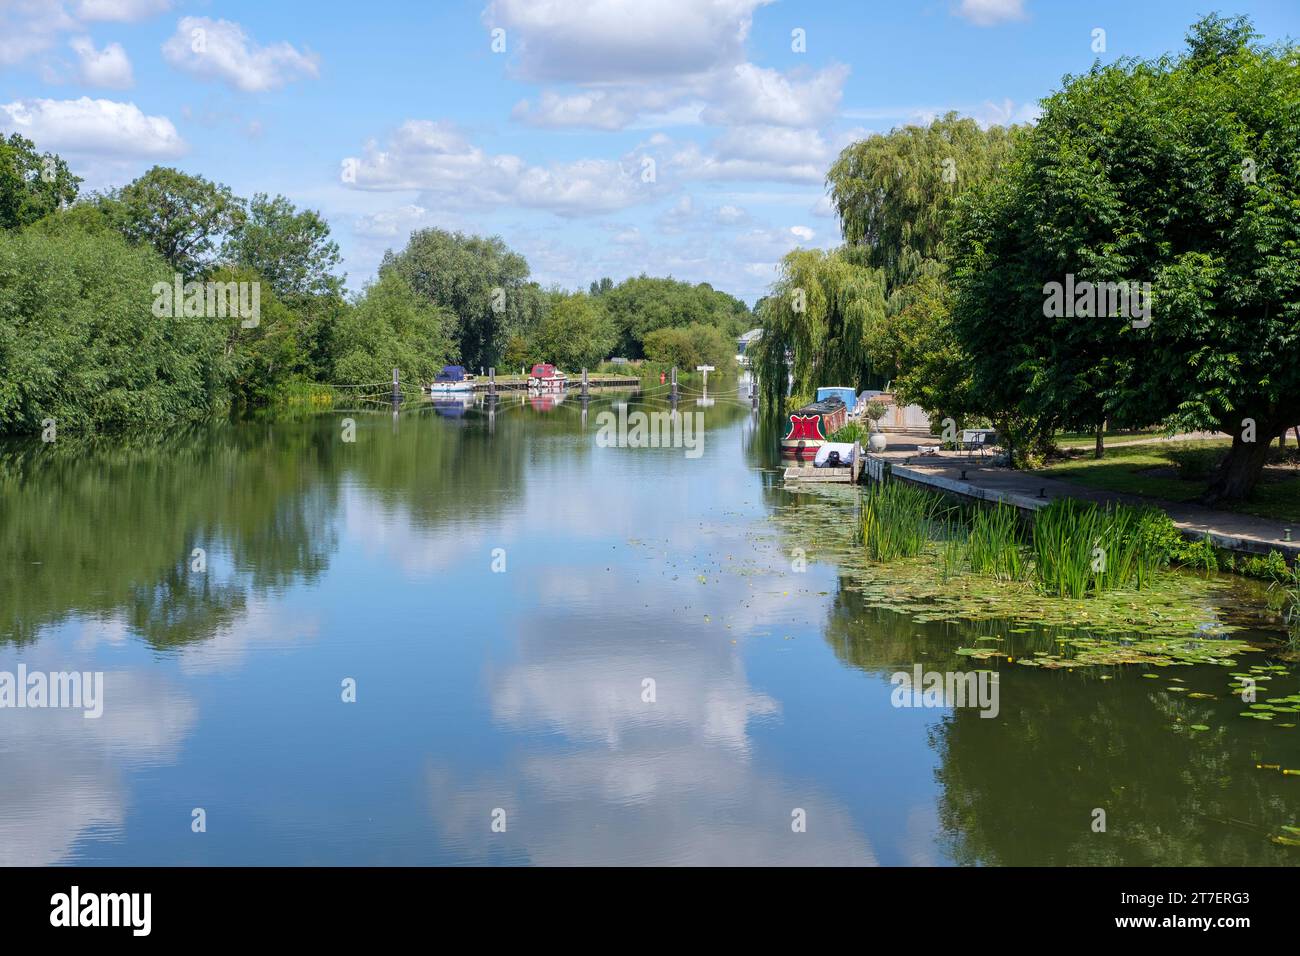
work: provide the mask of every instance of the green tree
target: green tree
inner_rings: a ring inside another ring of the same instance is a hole
[[[403,251],[385,253],[381,269],[397,271],[429,305],[449,310],[456,318],[455,337],[458,354],[465,365],[475,370],[496,365],[511,333],[528,325],[537,304],[537,289],[525,292],[529,270],[525,258],[509,249],[500,237],[483,238],[435,229],[415,231]]]
[[[713,326],[696,323],[688,326],[659,329],[646,334],[644,345],[646,356],[649,360],[667,365],[674,365],[685,371],[692,371],[699,365],[711,365],[720,370],[727,370],[734,364],[735,342]]]
[[[25,226],[76,200],[81,178],[73,175],[64,161],[53,153],[38,154],[35,144],[14,132],[6,140],[0,136],[0,228],[9,229]]]
[[[954,206],[961,194],[992,177],[1009,160],[1018,129],[993,126],[984,131],[975,121],[950,112],[926,126],[908,126],[861,140],[845,148],[830,169],[826,178],[831,199],[839,216],[845,241],[865,251],[865,264],[884,270],[888,296],[925,274],[935,274],[947,259],[946,237]]]
[[[177,271],[192,278],[205,272],[214,264],[214,256],[224,240],[242,224],[245,215],[242,202],[226,186],[214,183],[200,176],[192,176],[171,168],[156,166],[128,185],[107,195],[102,201],[105,213],[111,223],[133,242],[151,245]]]
[[[224,266],[217,268],[209,278],[211,282],[259,283],[257,323],[247,326],[242,315],[207,320],[223,323],[227,387],[233,401],[240,406],[263,406],[274,401],[301,366],[300,341],[301,319],[288,305],[281,301],[269,283],[264,282],[258,273],[247,267]]]
[[[564,369],[593,368],[608,355],[616,340],[612,323],[605,311],[588,295],[580,293],[560,294],[553,298],[547,317],[541,323],[534,337],[534,347],[541,360],[549,361]]]
[[[156,285],[171,286],[173,272],[152,249],[132,247],[112,232],[92,232],[56,223],[46,227],[0,233],[0,433],[40,433],[45,419],[53,419],[59,433],[165,423],[204,416],[226,406],[228,374],[224,324],[203,319],[155,316]]]
[[[972,404],[969,363],[952,330],[950,296],[947,284],[939,275],[921,276],[900,290],[896,311],[889,311],[880,322],[868,329],[866,345],[875,366],[890,382],[895,395],[903,404],[916,404],[930,411],[936,419],[950,417],[959,422],[974,410]]]
[[[279,298],[292,302],[299,302],[316,296],[338,296],[342,291],[343,279],[333,273],[341,261],[338,245],[330,239],[330,225],[314,210],[298,210],[285,196],[277,195],[273,200],[264,193],[256,193],[248,204],[245,216],[235,226],[225,244],[222,257],[234,264],[249,267],[258,273]]]
[[[389,382],[393,368],[399,368],[404,380],[426,383],[450,360],[454,347],[449,333],[454,318],[448,311],[431,305],[414,291],[400,273],[390,268],[381,268],[377,281],[368,284],[355,304],[342,315],[335,325],[332,343],[334,351],[334,380],[341,384],[367,384]]]
[[[712,325],[733,339],[747,329],[751,320],[748,308],[738,299],[715,290],[708,284],[693,285],[673,279],[642,275],[627,280],[601,293],[600,300],[610,317],[618,334],[615,353],[631,358],[644,357],[644,337],[653,330],[697,324]]]
[[[885,318],[884,271],[853,263],[845,251],[794,250],[783,259],[781,276],[764,304],[762,319],[763,337],[751,347],[760,382],[772,397],[783,395],[787,379],[787,354],[793,357],[793,394],[798,398],[810,397],[818,386],[833,384],[860,388],[879,383],[881,371],[868,348],[868,335]]]
[[[890,379],[901,400],[918,403],[933,415],[961,417],[968,402],[966,359],[952,332],[946,289],[950,227],[964,195],[997,175],[1011,157],[1014,144],[1023,131],[1019,127],[982,129],[974,120],[949,113],[926,126],[909,126],[869,137],[846,147],[828,172],[827,185],[842,225],[846,248],[840,255],[849,264],[879,270],[885,296],[883,317],[867,329],[867,349],[873,363],[858,375],[875,375],[878,386]]]
[[[959,227],[952,328],[972,361],[972,394],[1024,440],[1043,442],[1057,425],[1094,425],[1107,416],[1132,424],[1167,420],[1174,426],[1224,429],[1235,438],[1205,497],[1210,504],[1246,498],[1259,480],[1269,440],[1300,420],[1300,254],[1300,184],[1293,172],[1300,152],[1300,127],[1292,119],[1300,88],[1295,46],[1257,47],[1247,21],[1209,17],[1192,26],[1185,55],[1096,66],[1044,101],[1044,114],[1000,180],[973,197]],[[1051,283],[1065,284],[1069,275],[1078,283],[1151,283],[1151,325],[1113,301],[1094,309],[1086,295],[1070,311],[1046,307]]]

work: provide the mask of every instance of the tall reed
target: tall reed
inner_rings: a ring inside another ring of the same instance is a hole
[[[1073,499],[1061,499],[1040,510],[1036,516],[1033,534],[1035,573],[1039,586],[1048,594],[1079,599],[1089,593],[1133,587],[1140,589],[1149,586],[1157,569],[1164,563],[1165,555],[1155,532],[1162,513],[1120,504],[1103,509],[1092,503],[1083,503]]]
[[[1004,502],[999,502],[991,507],[977,507],[973,515],[968,540],[968,551],[971,570],[978,574],[988,574],[1002,580],[1017,580],[1024,576],[1026,564],[1023,552],[1018,509]]]
[[[869,557],[874,561],[887,561],[921,554],[930,540],[932,525],[943,511],[943,499],[938,494],[896,481],[870,485],[863,496],[860,518],[860,534]]]
[[[1100,529],[1099,510],[1094,504],[1084,505],[1073,499],[1059,499],[1036,513],[1032,539],[1038,585],[1046,592],[1059,597],[1080,598],[1086,594],[1092,581],[1093,548]]]
[[[1270,590],[1279,589],[1283,600],[1283,615],[1289,629],[1289,643],[1294,650],[1300,648],[1300,558],[1293,567],[1278,576],[1270,586]]]
[[[940,546],[939,555],[942,579],[946,582],[964,571],[967,563],[969,542],[969,534],[965,526],[957,520],[949,520],[944,523],[944,536]]]

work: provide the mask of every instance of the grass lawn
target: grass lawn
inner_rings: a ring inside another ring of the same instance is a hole
[[[1086,454],[1044,468],[1039,473],[1104,490],[1162,498],[1173,501],[1195,501],[1205,490],[1207,478],[1189,480],[1177,476],[1178,455],[1197,449],[1226,448],[1229,442],[1226,438],[1155,445],[1140,445],[1107,449],[1105,458],[1099,461]],[[1300,475],[1279,479],[1266,477],[1257,488],[1254,500],[1235,506],[1232,511],[1300,523]]]
[[[1095,444],[1095,433],[1083,433],[1063,432],[1057,434],[1054,439],[1057,445],[1062,449],[1093,448]],[[1103,435],[1104,442],[1132,440],[1159,437],[1165,433],[1159,429],[1125,431],[1121,430],[1105,431]]]

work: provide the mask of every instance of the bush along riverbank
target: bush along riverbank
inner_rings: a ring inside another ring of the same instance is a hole
[[[1011,506],[956,503],[939,493],[894,481],[862,491],[856,521],[845,521],[843,488],[808,489],[776,519],[810,556],[833,558],[842,569],[842,587],[862,593],[867,605],[911,615],[918,622],[954,620],[1007,623],[1006,636],[987,635],[957,653],[979,660],[999,659],[1026,666],[1052,669],[1126,664],[1181,665],[1202,663],[1235,666],[1238,657],[1268,649],[1283,658],[1300,659],[1300,572],[1290,569],[1269,586],[1219,572],[1209,543],[1184,541],[1168,516],[1156,508],[1104,507],[1065,500],[1051,504],[1029,522]],[[1016,637],[1032,633],[1043,639],[1030,642]]]

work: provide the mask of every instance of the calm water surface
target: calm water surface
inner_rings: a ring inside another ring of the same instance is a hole
[[[707,408],[703,451],[598,447],[596,415],[628,397],[594,397],[585,421],[576,397],[550,408],[509,397],[491,420],[479,408],[356,415],[356,442],[341,440],[341,413],[295,423],[246,424],[92,447],[13,445],[0,453],[0,671],[104,671],[104,716],[93,721],[71,710],[0,709],[0,864],[1067,864],[1295,864],[1298,853],[1267,841],[1283,824],[1300,825],[1300,778],[1256,769],[1257,762],[1300,767],[1298,733],[1240,718],[1221,668],[1180,668],[1188,687],[1218,699],[1184,700],[1128,669],[1103,682],[1089,674],[1003,666],[998,718],[970,709],[892,707],[890,675],[922,661],[928,670],[969,669],[952,650],[973,639],[968,625],[916,623],[908,616],[864,608],[833,564],[813,558],[805,574],[792,573],[799,501],[782,490],[770,432],[727,392]],[[1197,736],[1170,728],[1199,721],[1214,728]],[[1107,810],[1107,833],[1092,832],[1093,810]],[[206,550],[206,572],[190,570],[194,548]],[[206,812],[206,833],[191,832],[194,809]],[[356,703],[342,701],[345,679],[356,680]],[[1296,693],[1294,672],[1269,689]],[[797,809],[807,832],[792,832]]]

